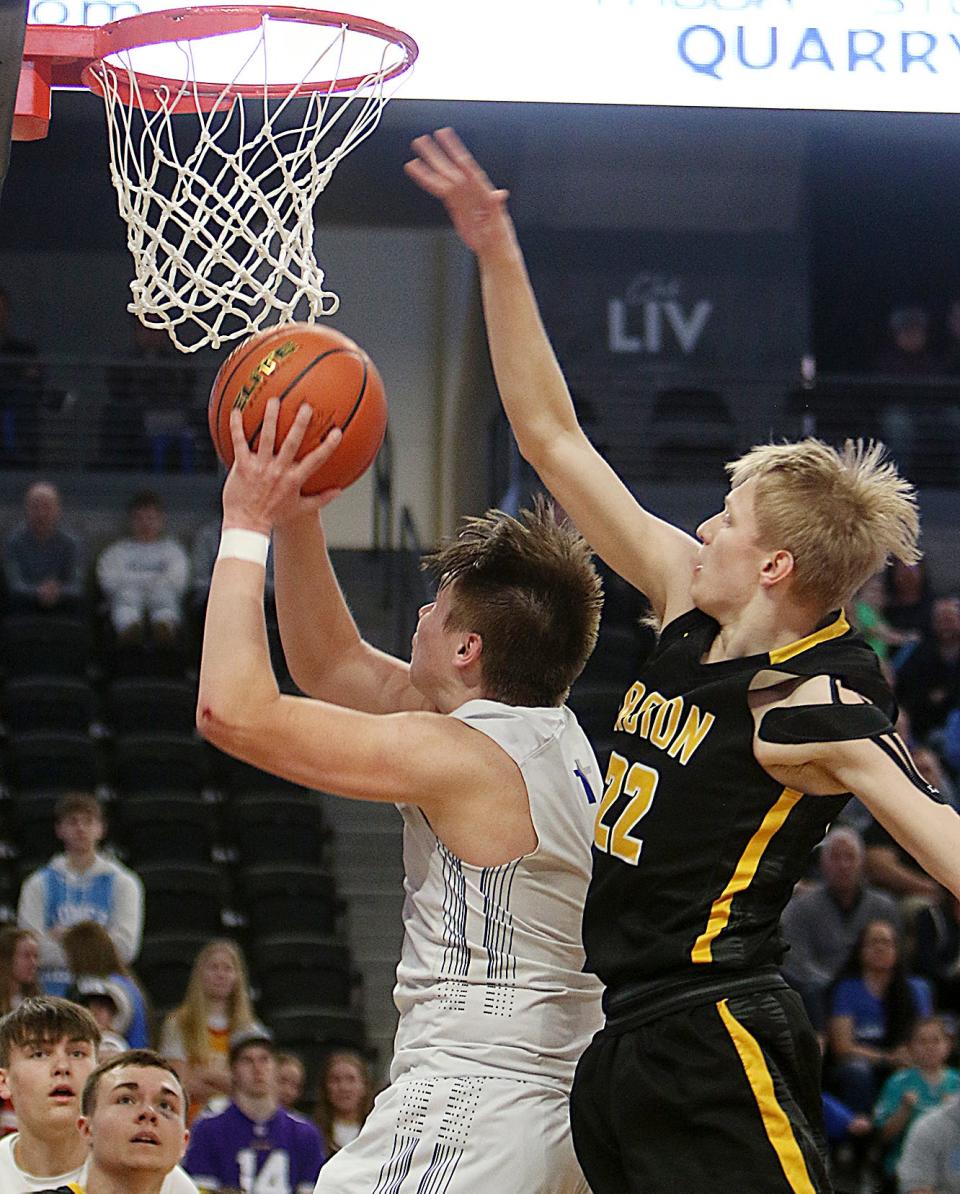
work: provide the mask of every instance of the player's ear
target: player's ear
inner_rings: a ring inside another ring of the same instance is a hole
[[[455,661],[457,668],[461,669],[476,663],[479,659],[482,652],[482,638],[477,632],[464,632],[460,638],[457,647]]]
[[[11,1094],[7,1078],[7,1069],[0,1067],[0,1098],[11,1100]]]
[[[782,549],[774,552],[767,556],[761,568],[760,581],[762,586],[768,588],[787,579],[794,572],[795,566],[794,558],[791,552]]]
[[[85,1143],[89,1144],[91,1135],[91,1128],[89,1118],[81,1115],[78,1119],[77,1124],[78,1130]]]

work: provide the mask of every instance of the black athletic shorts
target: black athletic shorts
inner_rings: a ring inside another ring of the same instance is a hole
[[[820,1084],[820,1048],[798,995],[787,987],[739,994],[675,1011],[624,1030],[610,1024],[596,1036],[578,1065],[571,1098],[571,1119],[576,1153],[594,1194],[829,1194]]]

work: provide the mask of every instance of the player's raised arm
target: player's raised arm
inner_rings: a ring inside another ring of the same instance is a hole
[[[352,708],[378,713],[428,708],[425,698],[409,682],[409,665],[374,648],[362,639],[340,588],[327,549],[324,531],[318,514],[311,512],[276,526],[274,534],[276,604],[284,654],[293,679],[306,694]]]
[[[569,514],[592,548],[615,570],[648,597],[658,615],[666,621],[691,607],[689,587],[697,545],[694,539],[644,510],[590,443],[578,423],[566,383],[544,329],[522,255],[507,208],[507,192],[493,187],[486,175],[450,128],[413,141],[416,157],[405,170],[419,186],[443,202],[462,241],[477,255],[490,350],[501,399],[521,452]]]

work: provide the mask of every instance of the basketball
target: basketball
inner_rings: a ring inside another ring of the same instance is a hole
[[[331,488],[347,488],[368,469],[381,445],[386,430],[387,408],[383,384],[375,365],[359,345],[331,327],[291,322],[259,332],[242,343],[224,360],[213,383],[208,410],[209,429],[219,458],[229,469],[234,457],[229,422],[233,407],[242,409],[244,435],[252,450],[256,451],[268,399],[280,398],[276,446],[281,444],[303,402],[308,402],[314,410],[296,459],[313,450],[333,427],[340,427],[344,437],[330,459],[309,477],[301,492],[312,495]]]

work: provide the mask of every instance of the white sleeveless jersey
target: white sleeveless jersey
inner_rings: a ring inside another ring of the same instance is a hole
[[[541,1082],[569,1089],[578,1058],[602,1023],[599,980],[585,973],[580,921],[590,876],[594,815],[601,788],[600,772],[590,744],[569,708],[519,708],[488,700],[471,700],[450,714],[492,738],[516,761],[525,782],[538,845],[532,853],[499,866],[481,867],[463,862],[439,841],[421,810],[411,804],[399,807],[404,819],[405,904],[403,949],[393,998],[400,1013],[391,1077],[394,1081],[415,1071],[448,1074],[479,1074]]]

